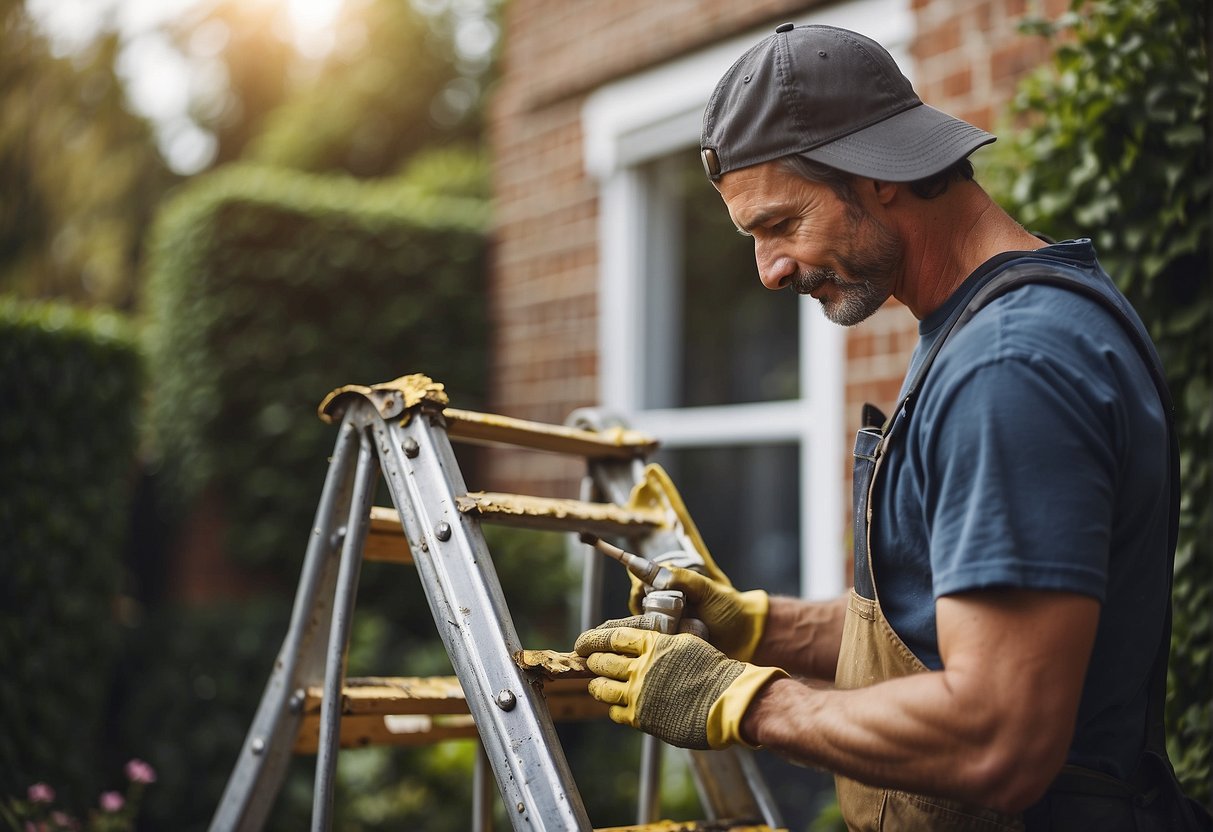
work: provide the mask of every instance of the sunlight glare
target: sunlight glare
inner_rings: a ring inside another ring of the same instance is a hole
[[[315,33],[321,31],[332,23],[341,9],[343,0],[287,0],[287,9],[294,27],[301,33]]]

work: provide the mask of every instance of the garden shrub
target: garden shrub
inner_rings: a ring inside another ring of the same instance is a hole
[[[108,692],[122,637],[127,536],[135,469],[138,417],[141,399],[141,361],[130,326],[114,314],[84,312],[53,304],[24,304],[0,297],[0,477],[4,495],[0,503],[0,759],[0,798],[24,795],[27,787],[38,780],[54,785],[64,806],[77,810],[95,800],[103,770],[118,767],[107,755]]]
[[[238,564],[295,572],[319,494],[333,440],[332,431],[316,418],[316,405],[327,392],[346,383],[377,383],[409,372],[423,372],[445,383],[460,406],[473,408],[483,401],[486,330],[483,278],[487,208],[482,200],[438,196],[393,179],[375,183],[236,165],[204,177],[186,187],[159,216],[152,235],[147,303],[149,360],[152,382],[151,419],[168,494],[183,509],[207,490],[220,496],[228,529],[226,551]]]

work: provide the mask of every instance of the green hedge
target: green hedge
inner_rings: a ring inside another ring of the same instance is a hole
[[[0,778],[0,796],[22,796],[33,781],[48,781],[60,794],[62,805],[84,806],[95,799],[100,777],[114,761],[105,758],[108,692],[124,629],[118,615],[126,565],[126,542],[134,480],[142,364],[131,331],[124,321],[112,315],[80,312],[60,305],[27,305],[0,297],[0,542]]]
[[[1187,790],[1207,803],[1210,799],[1211,712],[1213,681],[1210,662],[1211,609],[1210,589],[1213,582],[1213,494],[1211,487],[1213,396],[1210,391],[1213,323],[1211,248],[1208,4],[1171,0],[1134,2],[1074,2],[1072,12],[1056,24],[1033,22],[1028,28],[1048,37],[1066,32],[1052,65],[1022,86],[1015,112],[1029,129],[1005,131],[1012,136],[1001,172],[1005,200],[1025,226],[1060,238],[1092,236],[1102,259],[1148,324],[1160,352],[1177,409],[1183,493],[1174,590],[1174,623],[1167,709],[1170,753]]]
[[[151,238],[146,310],[149,322],[148,346],[153,388],[151,419],[169,493],[183,507],[208,489],[221,497],[229,529],[227,551],[242,566],[273,566],[295,575],[332,447],[333,432],[316,418],[316,405],[329,390],[347,383],[376,383],[410,372],[424,372],[445,383],[460,406],[478,406],[483,400],[486,331],[483,277],[487,207],[483,200],[435,196],[393,179],[377,183],[236,165],[199,179],[181,192],[158,217]]]

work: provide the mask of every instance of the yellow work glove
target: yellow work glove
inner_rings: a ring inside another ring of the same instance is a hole
[[[643,478],[634,488],[629,499],[629,508],[660,511],[665,517],[666,525],[676,533],[702,562],[707,579],[698,573],[668,565],[675,578],[671,585],[663,588],[684,591],[688,605],[683,614],[684,618],[698,618],[707,624],[709,641],[731,658],[746,662],[752,657],[764,631],[770,600],[764,591],[737,592],[724,572],[717,566],[667,472],[658,464],[649,464],[644,470]],[[632,583],[628,607],[633,614],[641,615],[646,586],[634,576],[630,576]]]
[[[745,743],[740,734],[740,721],[760,689],[774,679],[788,677],[783,670],[732,660],[698,637],[688,634],[670,635],[624,626],[610,622],[580,634],[574,647],[577,653],[587,658],[587,666],[598,676],[589,682],[589,693],[596,699],[612,706],[608,712],[613,721],[640,729],[673,745],[695,749],[720,749],[735,743]]]
[[[704,622],[708,631],[708,641],[730,658],[741,661],[749,661],[753,656],[764,632],[770,605],[768,593],[759,589],[740,593],[730,585],[712,580],[689,570],[677,567],[666,567],[670,572],[670,582],[666,588],[683,591],[685,599],[684,618],[695,618]]]
[[[731,586],[730,580],[714,561],[677,490],[667,472],[659,464],[651,463],[644,468],[642,478],[633,488],[629,496],[628,507],[638,511],[657,512],[663,516],[664,525],[683,541],[687,550],[701,560],[703,573],[721,583]],[[643,584],[633,576],[633,593],[630,605],[634,613],[640,611],[639,601],[643,596]]]

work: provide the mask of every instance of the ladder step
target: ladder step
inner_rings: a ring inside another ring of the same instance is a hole
[[[585,531],[605,536],[614,535],[631,535],[647,533],[662,527],[665,521],[660,511],[627,509],[614,503],[600,503],[575,500],[489,492],[472,492],[455,499],[460,513],[477,515],[486,522],[552,531]]]
[[[378,506],[372,506],[370,514],[370,521],[364,542],[363,555],[365,560],[412,564],[413,560],[407,539],[404,534],[398,512],[395,508]]]
[[[598,432],[519,419],[493,414],[487,414],[447,407],[443,411],[449,438],[471,444],[507,445],[595,459],[630,459],[647,456],[657,449],[659,443],[656,439],[636,431],[619,428]]]
[[[602,536],[646,534],[663,526],[664,519],[659,511],[627,509],[617,504],[488,492],[473,492],[456,498],[456,506],[461,513],[474,515],[486,522],[548,531],[587,532]],[[412,557],[396,508],[374,506],[371,510],[369,527],[364,546],[364,559],[369,560],[411,564]]]
[[[341,747],[364,747],[370,745],[416,746],[427,745],[445,740],[475,738],[477,734],[457,677],[364,677],[347,679],[342,691],[342,712],[340,743]],[[588,696],[588,679],[594,675],[585,667],[584,659],[574,654],[543,650],[523,650],[515,657],[520,666],[542,684],[542,691],[553,720],[569,721],[604,718],[609,707]],[[315,754],[318,745],[322,694],[321,685],[307,688],[302,710],[303,718],[294,746],[296,754]]]

